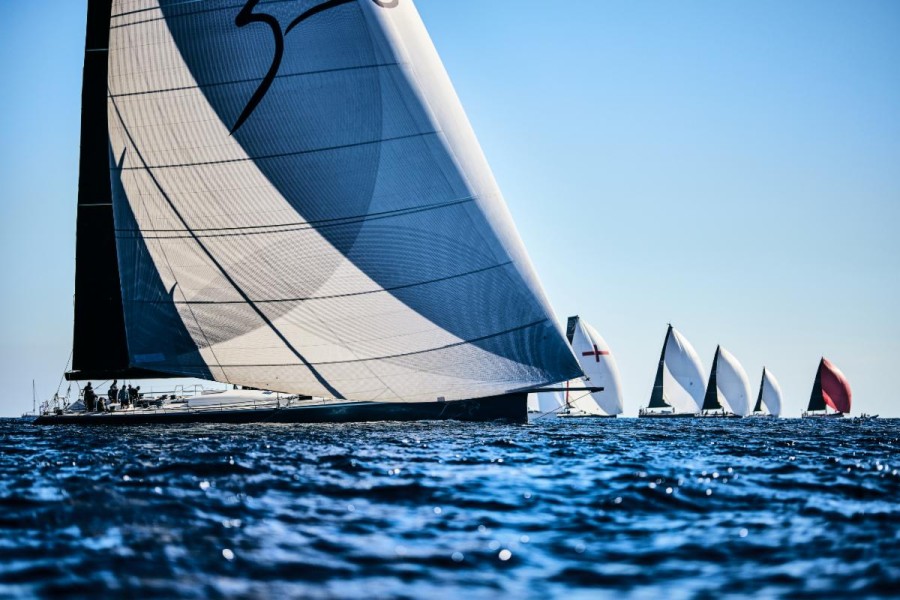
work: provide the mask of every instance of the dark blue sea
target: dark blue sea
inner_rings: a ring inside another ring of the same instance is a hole
[[[13,420],[0,421],[0,597],[79,596],[161,598],[567,598],[874,597],[900,595],[900,421],[705,420],[545,420],[529,427],[441,422],[411,424],[199,426],[115,428],[40,427]]]

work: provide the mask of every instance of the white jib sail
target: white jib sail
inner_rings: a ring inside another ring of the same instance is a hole
[[[695,350],[688,340],[677,330],[673,328],[666,345],[663,374],[664,401],[671,406],[679,413],[698,413],[702,405],[705,392],[705,382],[706,378],[702,364]]]
[[[752,410],[750,386],[749,379],[745,370],[736,357],[724,348],[720,346],[716,374],[716,385],[720,402],[726,410],[740,416],[748,416]]]
[[[763,403],[768,409],[769,413],[776,417],[780,416],[782,408],[782,390],[777,380],[768,369],[764,369],[762,384],[762,399]]]
[[[542,414],[558,412],[564,405],[563,393],[559,392],[541,392],[539,393],[530,393],[528,396],[528,408],[529,412],[538,412]]]
[[[581,318],[577,318],[571,342],[574,351],[586,376],[586,380],[582,382],[585,386],[596,387],[604,387],[603,391],[591,393],[590,396],[602,414],[617,415],[623,413],[623,404],[620,377],[615,359],[603,337],[588,323]]]
[[[450,81],[411,0],[376,2],[367,0],[272,2],[114,0],[109,43],[109,124],[114,212],[130,363],[148,369],[294,393],[359,400],[427,401],[475,398],[564,381],[581,373],[558,327],[497,186]]]

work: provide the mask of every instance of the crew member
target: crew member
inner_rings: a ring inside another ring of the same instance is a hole
[[[108,391],[108,400],[107,407],[117,401],[119,389],[117,385],[117,380],[114,380]]]
[[[96,395],[92,387],[91,381],[90,383],[89,381],[84,389],[84,398],[85,410],[88,412],[95,412],[95,407]]]

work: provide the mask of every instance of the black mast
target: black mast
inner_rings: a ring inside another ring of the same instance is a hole
[[[650,401],[647,408],[667,408],[671,406],[665,402],[663,384],[663,373],[666,349],[672,332],[673,327],[669,324],[660,357],[658,368],[655,379]]]
[[[112,201],[107,111],[108,47],[112,0],[89,0],[87,19],[83,75],[79,177],[77,217],[75,286],[72,371],[65,374],[71,380],[121,378],[146,378],[164,376],[150,371],[129,368],[129,361],[117,257]]]
[[[720,346],[717,347],[707,387],[703,405],[701,411],[719,410],[724,409],[719,401],[716,380],[717,363],[720,352]]]

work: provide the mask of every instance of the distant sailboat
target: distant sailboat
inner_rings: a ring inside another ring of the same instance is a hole
[[[661,354],[650,401],[647,407],[639,411],[639,417],[655,418],[694,417],[698,413],[703,402],[705,387],[705,377],[699,357],[691,344],[679,331],[669,325]]]
[[[608,345],[600,334],[588,323],[576,315],[568,319],[567,328],[567,337],[574,350],[586,377],[575,381],[575,386],[590,386],[603,387],[602,391],[588,393],[567,391],[565,400],[566,408],[557,415],[563,417],[615,417],[623,412],[623,404],[619,371],[615,360]]]
[[[736,358],[724,348],[717,346],[700,416],[709,417],[743,417],[750,414],[750,389],[749,380],[745,370]]]
[[[844,374],[833,364],[827,359],[823,357],[820,362],[816,375],[807,411],[802,414],[802,418],[839,418],[850,412],[851,408],[852,393],[848,382]],[[837,412],[829,413],[827,407],[831,408]]]
[[[778,382],[768,369],[764,367],[758,395],[754,409],[750,416],[757,417],[779,417],[782,409],[782,392]]]

